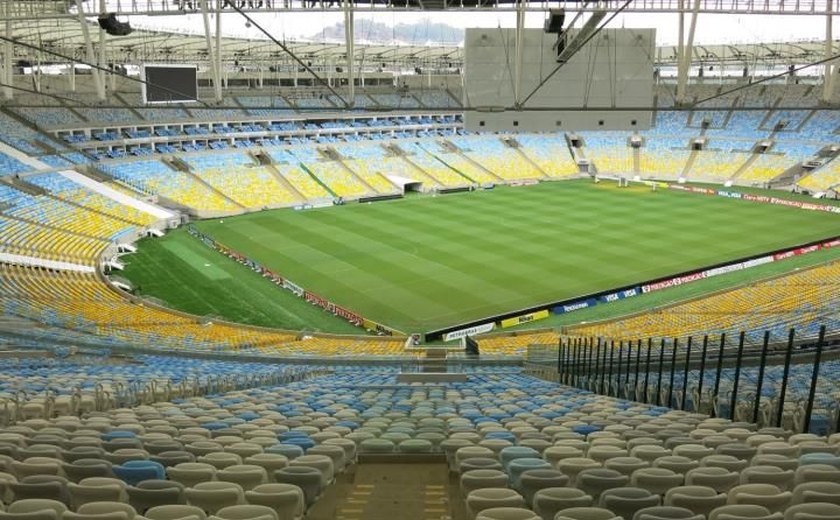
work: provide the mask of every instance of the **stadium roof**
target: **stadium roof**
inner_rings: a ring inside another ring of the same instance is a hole
[[[106,60],[129,64],[138,64],[151,61],[202,63],[207,60],[207,43],[205,35],[144,30],[136,30],[128,36],[106,36]],[[61,55],[84,61],[86,54],[84,35],[77,18],[45,18],[12,23],[12,38],[31,46],[15,45],[15,57],[19,60],[44,63],[56,63],[67,62],[56,55]],[[825,55],[825,41],[712,45],[697,45],[692,49],[693,63],[731,63],[784,65],[808,63]],[[425,44],[370,44],[356,41],[355,46],[356,61],[374,66],[405,67],[439,64],[449,68],[460,67],[463,57],[463,50],[460,46]],[[222,37],[220,41],[223,61],[229,64],[264,66],[292,64],[290,56],[277,45],[268,39]],[[284,41],[285,45],[300,58],[311,61],[315,64],[332,63],[340,65],[346,58],[346,47],[342,42]],[[657,46],[655,61],[660,66],[675,65],[677,60],[677,46]],[[89,24],[95,45],[98,43],[98,26]],[[840,41],[834,41],[834,53],[840,53]]]

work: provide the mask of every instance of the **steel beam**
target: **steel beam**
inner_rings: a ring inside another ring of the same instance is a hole
[[[2,75],[3,83],[9,86],[3,87],[3,98],[9,100],[13,98],[13,90],[9,85],[13,85],[13,66],[12,64],[14,60],[12,43],[6,39],[3,46],[3,62]],[[12,32],[12,24],[11,20],[7,18],[4,25],[5,29],[5,36],[9,38],[13,37]],[[10,11],[10,6],[11,2],[6,1],[4,5],[6,14]]]
[[[343,0],[345,31],[346,61],[346,71],[348,86],[348,97],[347,102],[351,108],[355,106],[355,48],[354,44],[355,38],[354,15],[354,11],[350,0]]]
[[[221,71],[218,62],[215,58],[214,48],[212,40],[209,15],[210,11],[208,4],[210,0],[200,0],[204,28],[206,48],[211,69],[214,93],[214,100],[218,102],[222,101]],[[218,18],[219,14],[217,11],[216,15]]]
[[[788,15],[818,16],[824,14],[828,4],[834,3],[836,13],[838,0],[800,0],[793,2],[782,0],[703,0],[700,11],[704,13],[735,14]],[[411,5],[403,0],[392,0],[380,3],[368,2],[353,5],[353,10],[359,12],[389,13],[398,12],[515,12],[519,9],[515,0],[500,1],[479,5],[464,5],[460,2],[451,1],[430,6],[419,2]],[[157,0],[147,0],[142,2],[109,0],[109,9],[117,14],[134,15],[182,15],[186,13],[198,13],[201,9],[196,1],[191,2],[192,7],[186,8],[183,2],[177,6],[172,2]],[[298,12],[315,13],[341,12],[343,2],[332,2],[322,1],[315,3],[308,0],[274,0],[270,6],[242,6],[241,11],[249,13],[281,13]],[[527,12],[544,12],[551,8],[564,8],[567,13],[578,12],[593,12],[600,9],[612,10],[621,3],[616,0],[604,0],[585,7],[575,1],[543,1],[530,3]],[[625,12],[652,13],[676,13],[680,11],[679,0],[635,0]],[[15,19],[30,20],[34,17],[33,9],[27,7],[28,2],[20,2],[13,15]],[[66,11],[41,8],[44,18],[54,19],[70,16]],[[231,10],[218,7],[214,12]],[[37,2],[38,7],[52,2]]]
[[[824,67],[822,100],[827,103],[832,101],[836,81],[835,74],[836,65],[834,59],[825,63]],[[825,16],[826,17],[825,26],[825,48],[824,55],[826,59],[830,58],[833,54],[833,9],[830,1],[827,5]]]
[[[78,17],[81,30],[83,34],[87,61],[92,64],[97,64],[97,59],[95,54],[91,37],[87,21],[84,15],[82,0],[76,0],[76,5],[78,12]],[[98,100],[103,101],[106,99],[104,80],[101,69],[93,68],[91,71],[94,81]]]
[[[682,104],[686,102],[686,93],[690,69],[692,60],[694,38],[701,0],[694,0],[694,6],[691,15],[688,37],[687,41],[682,48],[681,59],[678,66],[678,74],[677,93],[676,98],[678,103]]]
[[[515,33],[514,78],[513,90],[514,98],[514,107],[520,107],[522,102],[522,82],[524,51],[524,29],[526,0],[517,0],[516,22]]]

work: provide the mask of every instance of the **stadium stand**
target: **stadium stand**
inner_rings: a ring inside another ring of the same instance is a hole
[[[285,177],[302,195],[309,199],[318,199],[325,198],[330,196],[322,184],[317,181],[308,173],[300,168],[298,158],[284,151],[278,151],[274,150],[269,153],[276,163],[275,167],[279,173]]]
[[[2,233],[1,246],[4,253],[82,264],[94,264],[101,253],[105,250],[109,243],[102,239],[88,237],[22,220],[0,216],[0,229]]]
[[[518,134],[516,138],[525,154],[544,172],[550,177],[566,177],[579,174],[579,169],[569,152],[569,148],[562,135],[558,134]]]
[[[810,330],[819,323],[836,323],[839,318],[836,311],[837,298],[840,294],[837,284],[840,279],[840,263],[835,262],[774,279],[756,283],[752,285],[626,318],[601,324],[589,324],[570,329],[575,334],[630,339],[699,336],[730,331],[747,331],[751,336],[759,335],[765,330],[770,330],[775,334],[784,335],[787,329],[794,326],[802,330]]]
[[[440,90],[423,90],[411,92],[425,107],[432,108],[457,108],[461,107],[461,103],[457,101],[457,96],[452,97],[448,92]]]
[[[505,180],[534,179],[545,177],[543,172],[523,155],[494,136],[471,136],[467,137],[456,137],[450,138],[451,142],[460,148],[467,157],[479,164],[497,176]]]
[[[252,159],[241,153],[215,154],[183,157],[194,173],[217,190],[246,208],[260,208],[293,204],[301,200],[265,167],[254,164]]]
[[[498,178],[487,170],[450,148],[445,148],[440,142],[432,141],[422,141],[418,144],[431,155],[456,172],[476,183],[490,183],[497,182]]]
[[[689,175],[690,178],[698,178],[714,180],[721,182],[731,178],[751,155],[744,153],[729,153],[725,151],[697,151]]]
[[[28,107],[25,109],[18,109],[14,111],[19,115],[31,119],[34,123],[40,127],[49,128],[62,127],[81,126],[85,122],[68,109],[59,105],[54,107]]]
[[[369,159],[361,159],[359,160],[352,160],[344,161],[344,164],[368,185],[372,187],[376,192],[382,194],[395,193],[400,190],[386,177],[382,162],[378,161],[369,163]]]
[[[450,187],[456,187],[468,185],[469,181],[464,177],[430,153],[418,142],[406,141],[402,141],[398,144],[402,150],[406,152],[406,159],[410,161],[432,177],[437,183]]]
[[[320,182],[327,186],[331,192],[340,197],[351,198],[374,194],[369,187],[361,182],[359,178],[352,173],[343,165],[336,161],[321,161],[317,162],[306,162],[305,167],[320,180]]]
[[[45,153],[53,153],[56,151],[62,151],[66,148],[60,143],[24,124],[6,113],[0,112],[0,123],[4,130],[0,135],[0,141],[19,150],[24,153],[31,155],[39,155]]]
[[[281,367],[286,384],[249,389],[242,365],[230,375],[238,389],[147,404],[139,403],[75,417],[45,415],[42,403],[34,402],[13,411],[22,423],[3,433],[7,448],[8,488],[17,500],[8,508],[12,514],[44,508],[85,514],[108,508],[159,519],[184,514],[237,518],[255,514],[300,516],[307,508],[311,515],[329,495],[327,491],[371,456],[441,454],[453,479],[453,506],[465,509],[468,518],[620,518],[701,518],[745,514],[750,518],[796,518],[795,512],[837,515],[835,439],[806,434],[794,435],[780,428],[756,429],[745,423],[594,394],[516,373],[471,374],[465,382],[431,387],[395,387],[395,373],[360,372],[328,375]],[[127,380],[191,377],[202,363],[165,368],[161,360],[144,358],[147,369],[127,374]],[[32,486],[60,470],[68,480],[53,480],[65,501],[43,501]],[[382,504],[365,500],[354,506],[363,513]],[[60,374],[66,363],[51,369],[61,381],[75,376]],[[386,484],[366,488],[370,494],[393,489]],[[155,497],[152,490],[171,490]]]
[[[88,108],[80,107],[76,111],[89,122],[109,125],[114,124],[120,124],[129,125],[136,121],[137,117],[133,111],[127,108]]]
[[[107,338],[116,344],[146,345],[155,349],[183,351],[220,351],[229,350],[267,355],[336,357],[364,354],[376,356],[403,356],[403,338],[311,337],[291,332],[252,328],[202,320],[130,301],[103,283],[94,274],[54,272],[30,267],[0,264],[7,289],[1,299],[5,315],[36,320],[48,326],[59,327]]]
[[[154,160],[144,160],[132,162],[102,164],[101,168],[116,179],[123,182],[134,189],[150,195],[155,195],[167,198],[191,208],[208,210],[229,211],[234,211],[239,208],[232,202],[194,177],[187,173],[174,170],[162,162]]]
[[[801,143],[777,142],[772,149],[772,153],[760,155],[738,178],[743,180],[754,181],[768,181],[784,173],[787,169],[800,163],[817,152],[820,146],[811,144]]]
[[[685,170],[690,154],[685,140],[665,138],[650,137],[645,140],[645,146],[640,149],[640,157],[639,166],[640,174],[644,177],[671,179],[679,177]]]
[[[628,145],[628,135],[620,133],[597,133],[591,132],[582,134],[586,145],[585,150],[588,158],[595,163],[599,173],[629,174],[634,172],[633,150]]]
[[[295,112],[287,100],[283,97],[278,95],[270,97],[260,96],[239,96],[235,99],[245,108],[246,113],[253,116],[274,117],[287,117]]]
[[[835,159],[803,179],[798,183],[801,187],[814,191],[824,191],[830,189],[836,189],[840,183],[840,160]]]
[[[117,202],[83,187],[58,174],[52,173],[26,177],[27,182],[41,187],[58,197],[74,204],[114,218],[120,219],[137,226],[142,226],[150,224],[156,220],[153,216],[126,205]]]
[[[132,224],[119,216],[77,204],[73,199],[86,201],[92,204],[100,204],[100,208],[108,208],[109,204],[100,198],[87,193],[83,190],[68,190],[64,184],[51,182],[52,176],[35,180],[50,186],[50,188],[62,193],[67,199],[56,198],[46,195],[29,195],[22,192],[16,192],[12,188],[0,187],[1,199],[12,206],[3,213],[20,220],[82,235],[90,238],[113,239],[126,232]]]
[[[370,97],[379,105],[388,107],[409,108],[420,108],[420,102],[414,97],[410,95],[386,94],[370,94]]]

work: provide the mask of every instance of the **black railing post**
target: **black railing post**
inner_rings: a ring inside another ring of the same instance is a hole
[[[812,376],[808,400],[806,408],[804,423],[804,433],[810,432],[810,426],[812,415],[813,407],[819,375],[823,345],[825,337],[826,327],[824,325],[820,327],[816,348],[813,366]]]
[[[602,389],[604,394],[612,396],[613,368],[615,348],[614,345],[614,340],[610,340],[609,357],[609,366],[607,376],[607,387]]]
[[[649,404],[649,386],[650,366],[651,358],[652,342],[652,338],[648,338],[647,347],[646,362],[645,377],[645,381],[644,390],[645,398],[644,402]]]
[[[642,341],[640,338],[637,343],[636,358],[636,367],[634,381],[634,400],[640,401],[638,394],[640,367],[642,345]]]
[[[683,376],[683,385],[682,383],[683,392],[680,407],[681,410],[685,410],[686,406],[686,400],[688,392],[689,387],[688,383],[690,364],[691,353],[692,343],[693,338],[690,335],[687,340],[686,352],[685,357],[685,366]]]
[[[708,335],[704,335],[702,349],[702,354],[700,367],[699,372],[699,377],[697,394],[698,402],[695,402],[692,411],[696,412],[700,412],[699,406],[702,401],[702,393],[704,381],[706,359],[708,343]]]
[[[783,415],[787,389],[791,362],[794,345],[795,333],[795,328],[791,328],[789,334],[782,379],[782,384],[779,395],[776,422],[777,428],[782,426]]]
[[[574,358],[572,357],[577,339],[566,341],[566,351],[563,355],[564,359],[565,358],[564,362],[566,365],[566,371],[565,378],[563,384],[567,385],[571,382],[572,372],[574,369]]]
[[[565,346],[564,342],[562,338],[560,338],[558,344],[557,367],[557,371],[561,382],[563,381],[564,371],[564,362]]]
[[[762,349],[761,353],[759,371],[756,386],[756,391],[753,414],[753,423],[758,423],[758,418],[761,400],[761,394],[763,386],[763,382],[765,371],[767,352],[770,339],[770,330],[765,331]]]
[[[624,398],[627,399],[627,387],[630,383],[630,360],[633,356],[633,342],[628,340],[627,345],[627,366],[624,367],[624,386],[621,387],[624,388]]]
[[[622,365],[623,357],[623,348],[624,342],[620,340],[619,344],[619,348],[617,354],[617,358],[615,392],[615,397],[620,398],[621,388]]]
[[[664,361],[665,339],[662,337],[660,345],[659,360],[658,375],[656,397],[656,406],[661,406],[661,390]]]
[[[725,346],[726,333],[722,333],[721,336],[718,357],[715,382],[712,397],[714,401],[712,407],[710,414],[711,417],[716,417],[717,414],[716,405],[718,401],[718,397],[720,388],[720,381],[722,373],[723,361]]]
[[[590,337],[589,343],[589,351],[587,372],[586,381],[586,389],[591,390],[592,388],[591,383],[593,375],[596,371],[597,367],[597,357],[595,354],[595,343],[594,338]],[[595,356],[596,362],[596,367],[593,368],[592,361],[593,356]],[[598,354],[600,351],[600,337],[597,344]]]
[[[598,337],[597,349],[595,359],[595,367],[591,385],[590,384],[590,389],[595,389],[596,392],[599,387],[600,376],[603,371],[603,367],[601,365],[601,356],[602,344],[604,349],[606,349],[606,342],[601,340],[603,339]]]
[[[678,347],[678,339],[674,337],[673,341],[672,354],[670,372],[669,387],[667,407],[672,408],[673,406],[673,395],[675,379],[676,364],[676,360]]]
[[[585,351],[585,338],[578,338],[578,340],[575,349],[575,386],[580,388],[583,377],[584,366],[585,358],[584,359]]]
[[[739,343],[736,360],[735,373],[733,379],[733,386],[730,407],[730,420],[734,420],[735,416],[735,408],[737,404],[737,399],[739,387],[739,383],[745,338],[745,331],[741,331],[739,338]]]

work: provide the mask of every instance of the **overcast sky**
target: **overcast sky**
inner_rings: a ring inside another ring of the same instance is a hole
[[[695,40],[699,44],[730,43],[747,43],[823,39],[825,34],[825,16],[755,15],[716,15],[700,14]],[[462,28],[471,27],[514,27],[515,17],[513,13],[493,12],[479,13],[437,12],[417,13],[358,13],[356,18],[368,18],[390,25],[401,23],[421,22],[426,19]],[[316,35],[322,28],[343,21],[343,14],[318,12],[254,15],[255,19],[279,39],[295,40]],[[657,45],[675,44],[677,40],[677,14],[634,14],[621,14],[613,20],[609,27],[657,28]],[[203,28],[201,17],[189,15],[173,17],[132,17],[132,23],[139,27],[183,30],[187,27],[190,32],[202,32]],[[223,34],[229,35],[262,37],[255,28],[246,28],[244,19],[236,13],[222,15]],[[530,13],[526,18],[526,25],[530,27],[541,27],[544,19],[544,13]],[[840,16],[834,16],[835,35],[840,34]],[[357,35],[357,41],[363,40],[363,35]],[[412,44],[425,44],[423,40]]]

